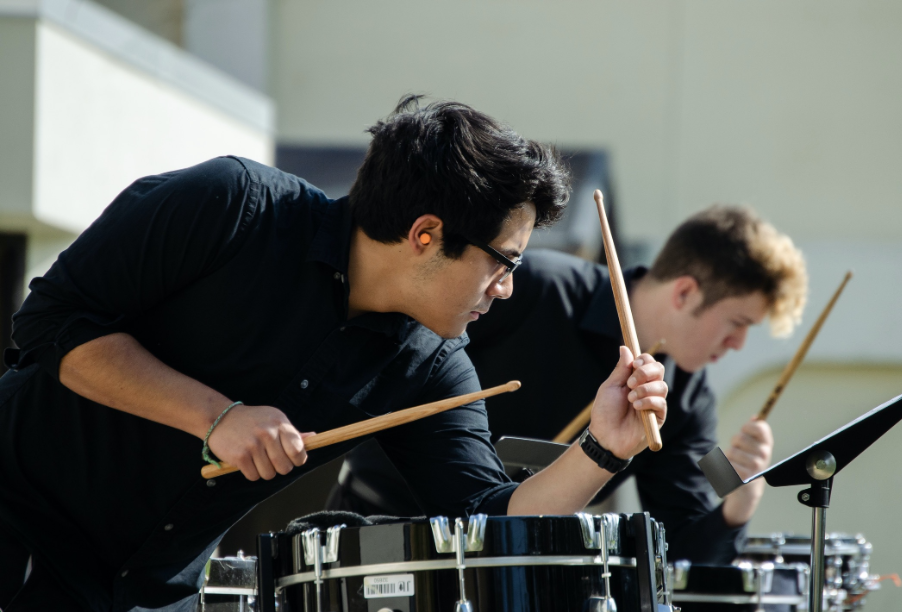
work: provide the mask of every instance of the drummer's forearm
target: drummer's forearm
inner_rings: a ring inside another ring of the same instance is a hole
[[[606,482],[612,478],[613,474],[600,468],[577,444],[573,444],[559,459],[545,469],[519,485],[510,499],[508,507],[508,515],[569,514],[582,510],[594,497]]]
[[[748,522],[752,517],[759,504],[764,492],[764,479],[758,479],[741,487],[725,497],[722,506],[722,511],[726,525],[730,527],[740,527]]]
[[[132,336],[124,333],[117,333],[94,339],[76,347],[62,358],[59,371],[59,381],[74,392],[97,403],[188,432],[202,439],[210,424],[232,400],[207,386],[174,370],[155,357]]]

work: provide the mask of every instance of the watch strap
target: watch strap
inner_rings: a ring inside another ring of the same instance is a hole
[[[590,432],[587,427],[579,439],[579,445],[589,458],[596,462],[599,467],[615,474],[624,470],[630,464],[632,459],[619,459],[608,450],[601,446],[597,440]]]

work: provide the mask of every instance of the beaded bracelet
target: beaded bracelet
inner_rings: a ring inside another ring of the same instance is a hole
[[[211,453],[208,443],[210,436],[223,417],[233,408],[240,405],[244,405],[242,401],[236,401],[229,405],[215,420],[209,429],[205,437],[202,452],[203,459],[208,463],[214,465],[218,468],[221,468],[220,462],[216,460]]]

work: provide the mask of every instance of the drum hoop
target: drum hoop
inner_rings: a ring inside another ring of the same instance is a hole
[[[749,544],[743,549],[741,554],[773,554],[800,556],[806,556],[811,554],[811,544],[785,544],[780,546],[776,546],[760,544]],[[849,556],[853,557],[861,555],[861,551],[860,546],[846,543],[838,544],[832,544],[828,542],[825,545],[825,556]]]
[[[482,557],[466,559],[465,568],[519,567],[526,566],[604,566],[600,556],[529,555],[524,556]],[[448,569],[454,569],[458,567],[455,559],[440,559],[428,561],[413,561],[365,565],[331,569],[323,569],[322,580],[360,576]],[[285,576],[276,580],[276,590],[279,591],[290,586],[317,581],[314,571],[308,571]],[[635,558],[608,556],[608,566],[637,567]]]
[[[773,595],[765,594],[760,597],[756,594],[740,595],[721,594],[719,595],[699,593],[673,592],[672,599],[674,603],[681,602],[710,603],[747,604],[782,604],[797,605],[807,601],[807,595]]]

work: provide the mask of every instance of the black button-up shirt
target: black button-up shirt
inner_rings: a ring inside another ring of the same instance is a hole
[[[356,445],[354,441],[312,451],[305,466],[270,481],[249,482],[239,474],[202,480],[201,442],[190,434],[88,401],[58,383],[59,360],[77,345],[110,333],[127,332],[167,365],[247,405],[271,405],[283,410],[300,431],[323,431],[391,411],[478,390],[479,383],[463,348],[467,337],[444,340],[402,313],[369,313],[347,320],[347,266],[352,223],[346,199],[333,201],[299,178],[247,160],[221,157],[188,169],[140,179],[126,189],[59,259],[45,276],[31,281],[31,293],[15,319],[14,338],[21,349],[15,368],[0,380],[0,520],[89,609],[119,611],[174,603],[191,610],[204,564],[223,533],[255,504]],[[477,511],[504,515],[513,488],[491,446],[482,401],[375,435],[417,494],[418,501],[430,514],[461,515]]]
[[[529,392],[517,397],[499,397],[487,399],[492,433],[552,439],[595,397],[598,387],[615,368],[623,340],[613,294],[606,268],[568,255],[546,250],[528,251],[516,277],[513,298],[493,305],[491,313],[470,326],[471,345],[467,349],[485,386],[510,377],[518,377]],[[716,445],[716,403],[703,369],[691,374],[678,368],[672,359],[663,357],[669,389],[667,418],[660,432],[664,448],[656,453],[646,450],[635,457],[628,468],[614,477],[603,489],[598,502],[610,495],[627,478],[634,475],[643,509],[664,524],[669,545],[668,558],[727,564],[737,555],[737,543],[744,529],[728,527],[724,521],[720,504],[696,462]],[[646,272],[640,268],[623,272],[628,284]]]

